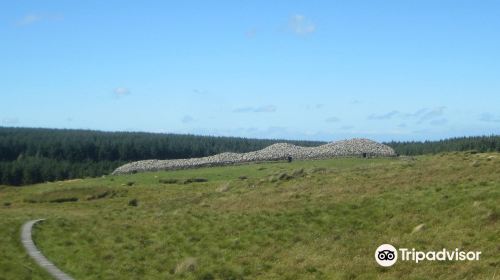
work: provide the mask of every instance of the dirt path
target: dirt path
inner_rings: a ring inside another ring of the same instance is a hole
[[[38,249],[34,243],[32,239],[32,229],[33,225],[44,220],[45,219],[39,219],[37,220],[33,220],[25,223],[22,227],[21,236],[21,240],[25,248],[28,253],[35,261],[39,265],[47,271],[53,277],[58,280],[74,280],[73,278],[66,274],[58,268],[43,255]]]

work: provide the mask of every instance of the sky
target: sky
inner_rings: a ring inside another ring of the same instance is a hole
[[[437,0],[253,1],[94,1],[26,0],[0,2],[0,126],[21,127],[72,128],[112,131],[136,131],[329,141],[358,137],[382,141],[432,140],[463,136],[500,134],[500,2],[491,0]]]

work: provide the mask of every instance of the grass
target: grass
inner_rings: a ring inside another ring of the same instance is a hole
[[[269,163],[137,174],[50,183],[21,188],[0,187],[0,279],[50,279],[25,255],[19,240],[19,230],[23,222],[37,218],[48,219],[34,229],[35,241],[45,254],[63,270],[78,279],[386,279],[498,279],[500,275],[500,208],[500,154],[452,153],[406,159],[342,159],[285,163]],[[422,250],[439,250],[443,248],[482,251],[481,260],[476,262],[399,262],[391,268],[383,268],[374,263],[374,250],[382,243]]]

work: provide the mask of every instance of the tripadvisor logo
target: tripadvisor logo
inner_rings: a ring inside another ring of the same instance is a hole
[[[481,251],[462,251],[457,248],[454,250],[443,249],[439,251],[419,251],[414,248],[410,249],[406,248],[399,248],[399,250],[390,244],[382,244],[375,251],[375,259],[378,264],[384,267],[390,267],[396,263],[399,255],[401,261],[412,261],[416,263],[427,260],[428,261],[476,261],[480,259]]]
[[[389,244],[384,244],[379,246],[375,252],[375,259],[379,265],[386,267],[389,267],[395,264],[398,258],[398,256],[397,251],[395,247]]]

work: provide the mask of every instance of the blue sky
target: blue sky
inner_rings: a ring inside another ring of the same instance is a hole
[[[30,1],[1,1],[0,9],[0,126],[39,127],[186,133],[271,138],[334,140],[364,136],[376,140],[424,140],[469,135],[500,134],[500,1],[426,0],[318,1],[79,1],[34,0]]]

